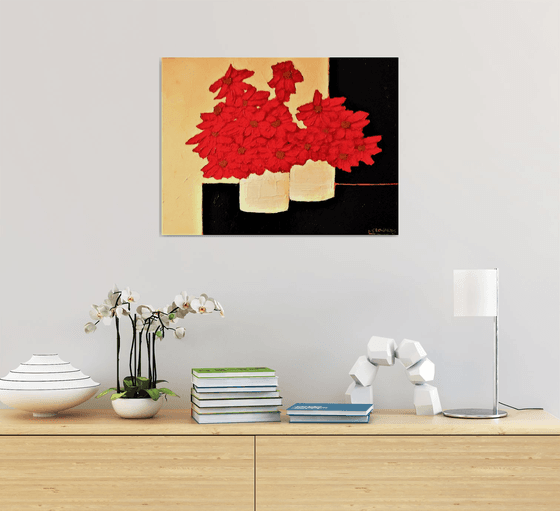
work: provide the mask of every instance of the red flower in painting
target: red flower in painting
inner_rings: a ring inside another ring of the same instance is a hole
[[[286,61],[272,66],[273,74],[273,78],[267,83],[270,87],[275,89],[277,99],[281,102],[285,102],[289,101],[290,95],[296,92],[295,84],[304,80],[301,72],[296,69],[292,61]]]
[[[244,110],[244,115],[238,118],[237,122],[227,129],[227,134],[232,134],[235,136],[241,135],[244,137],[253,137],[257,138],[262,136],[262,130],[265,126],[265,122],[266,112],[261,108],[247,106]]]
[[[200,116],[203,121],[198,127],[203,127],[200,129],[206,129],[204,122],[209,122],[213,123],[218,118],[225,123],[232,121],[235,117],[235,111],[232,107],[227,105],[223,101],[214,107],[212,113],[202,113]]]
[[[355,112],[349,110],[338,112],[337,118],[333,120],[330,124],[334,129],[333,134],[334,139],[337,140],[343,139],[350,140],[363,136],[362,130],[370,121],[365,118],[370,114],[361,111]]]
[[[187,145],[194,144],[198,144],[192,151],[199,153],[201,158],[206,158],[210,155],[214,155],[217,151],[222,151],[231,143],[232,139],[221,135],[215,131],[205,130],[190,139],[186,143]]]
[[[353,142],[349,141],[342,141],[333,145],[329,150],[327,156],[327,162],[332,166],[347,172],[351,172],[351,167],[359,164],[359,158]]]
[[[314,94],[313,102],[298,107],[297,119],[303,122],[307,127],[314,126],[320,126],[329,124],[332,119],[335,118],[338,113],[344,110],[342,104],[347,99],[342,97],[336,98],[322,98],[322,95],[317,89]]]
[[[265,105],[271,92],[265,91],[259,91],[254,87],[250,85],[250,88],[240,96],[235,99],[233,105],[238,111],[239,115],[243,115],[244,112],[247,107],[259,107]]]
[[[253,75],[255,71],[243,70],[237,70],[230,65],[225,75],[212,84],[209,89],[212,92],[220,91],[215,99],[227,98],[231,102],[241,95],[252,86],[244,82],[245,79]]]
[[[375,161],[370,157],[382,151],[382,149],[378,147],[377,143],[381,140],[382,136],[373,136],[354,140],[355,149],[358,159],[371,166]]]
[[[248,177],[249,172],[241,167],[231,152],[227,153],[219,154],[208,157],[208,164],[202,167],[203,177],[208,178],[212,177],[216,179],[235,177],[239,179]]]
[[[225,121],[219,116],[212,114],[206,114],[210,116],[208,120],[204,121],[197,126],[202,131],[188,140],[185,145],[197,145],[192,151],[199,153],[201,158],[205,158],[210,155],[214,154],[224,146],[231,144],[232,140],[230,137],[225,136],[224,132],[227,125]]]
[[[293,165],[296,164],[297,151],[297,147],[284,140],[271,139],[265,147],[261,149],[261,157],[265,168],[271,172],[289,172]]]
[[[253,174],[262,175],[265,170],[260,154],[259,144],[255,138],[251,137],[245,138],[240,137],[230,145],[230,157],[234,159],[236,163],[242,171],[248,174]]]
[[[304,165],[309,160],[316,161],[325,160],[327,152],[326,153],[327,146],[324,144],[317,138],[318,130],[314,128],[309,128],[305,129],[298,129],[298,131],[290,135],[288,139],[293,144],[296,149],[296,165]]]
[[[288,108],[278,100],[276,99],[270,101],[262,108],[265,113],[265,121],[261,126],[260,130],[262,135],[266,138],[276,137],[282,139],[286,139],[288,134],[296,131],[297,127]]]

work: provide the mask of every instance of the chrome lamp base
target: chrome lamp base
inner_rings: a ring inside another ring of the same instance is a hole
[[[474,419],[493,419],[506,417],[508,415],[506,411],[498,409],[497,410],[491,409],[486,409],[469,408],[465,409],[457,409],[447,410],[443,411],[443,415],[449,417],[455,418]]]

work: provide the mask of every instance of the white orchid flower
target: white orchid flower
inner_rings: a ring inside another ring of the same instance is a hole
[[[95,324],[91,322],[88,322],[84,327],[84,329],[86,333],[93,333],[97,328]]]
[[[98,306],[93,304],[91,309],[89,313],[91,318],[95,321],[103,321],[104,324],[108,325],[111,323],[110,312],[109,308],[104,304]]]
[[[189,310],[178,307],[174,301],[170,307],[170,310],[174,310],[174,312],[179,319],[184,319],[189,312]],[[195,312],[193,311],[191,310],[191,312]]]
[[[108,292],[108,301],[110,305],[110,307],[114,307],[122,303],[120,299],[120,292],[116,284],[115,284],[112,289]]]
[[[154,309],[152,306],[148,305],[141,305],[137,307],[137,313],[145,320],[149,318],[153,315]]]
[[[168,328],[172,325],[177,323],[180,318],[177,316],[176,312],[170,312],[175,309],[172,304],[171,306],[167,306],[163,308],[162,313],[160,316],[161,320],[166,328]]]
[[[194,312],[191,306],[192,300],[197,298],[194,296],[189,296],[186,291],[181,291],[183,292],[175,297],[174,302],[180,310],[190,312]]]
[[[225,314],[224,310],[221,304],[217,301],[215,301],[216,306],[216,310],[218,310],[222,318],[223,316],[224,318]]]
[[[127,288],[121,291],[121,298],[122,302],[126,304],[127,303],[131,304],[133,303],[137,303],[140,297],[139,293],[135,292],[136,291],[131,291],[129,287],[127,287]]]
[[[120,318],[123,316],[127,316],[129,315],[129,311],[126,307],[122,305],[119,305],[112,308],[111,307],[110,314],[110,318],[117,317],[115,318]]]
[[[174,330],[174,335],[177,339],[181,339],[185,336],[186,332],[185,328],[181,327],[178,328]]]
[[[205,314],[213,312],[215,308],[215,303],[213,300],[209,299],[207,295],[203,294],[198,298],[193,299],[191,302],[191,308],[197,313],[201,314]]]

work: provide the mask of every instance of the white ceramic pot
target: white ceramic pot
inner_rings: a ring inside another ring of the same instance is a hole
[[[136,398],[130,399],[122,398],[116,399],[111,401],[114,410],[120,417],[130,419],[141,419],[150,418],[157,414],[161,408],[163,401],[161,397],[156,401],[150,398]]]
[[[335,196],[335,173],[336,169],[326,162],[321,161],[315,162],[310,160],[302,166],[296,165],[290,170],[290,200],[295,201],[314,202],[327,200]]]
[[[240,210],[246,212],[269,213],[275,213],[287,211],[289,206],[290,174],[281,172],[275,173],[266,170],[262,176],[252,174],[247,178],[241,179],[239,183],[240,203]]]
[[[14,408],[32,412],[35,417],[53,417],[59,412],[76,406],[86,401],[95,394],[100,384],[94,381],[69,363],[64,361],[56,354],[34,354],[27,362],[23,363],[3,378],[0,378],[0,401],[9,406]]]

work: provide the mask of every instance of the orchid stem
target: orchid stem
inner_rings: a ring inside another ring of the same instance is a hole
[[[117,393],[121,393],[120,386],[120,374],[119,370],[120,356],[120,336],[119,323],[119,319],[120,318],[116,317],[116,321],[117,341]]]

